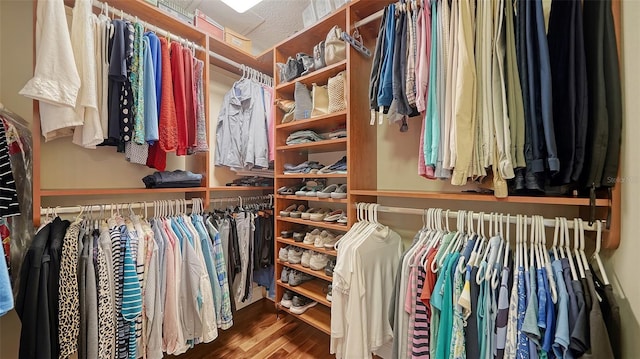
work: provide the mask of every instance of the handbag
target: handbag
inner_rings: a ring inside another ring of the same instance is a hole
[[[328,107],[328,112],[332,113],[346,110],[347,106],[346,83],[346,74],[344,70],[333,77],[328,79],[328,98],[329,102]]]
[[[301,75],[305,75],[313,71],[314,71],[314,58],[304,53],[298,53],[296,56],[297,60],[302,64],[304,70],[301,74]]]
[[[286,63],[276,63],[280,71],[279,72],[280,83],[283,83],[291,81],[300,76],[304,70],[304,66],[303,66],[302,62],[297,60],[292,57],[289,57]]]
[[[342,38],[342,30],[339,26],[335,25],[329,32],[326,37],[325,44],[325,64],[328,66],[339,62],[346,59],[346,44]]]
[[[311,94],[307,86],[300,82],[295,83],[294,97],[295,103],[294,116],[294,120],[305,119],[310,117],[313,106]]]
[[[314,60],[315,70],[320,69],[326,66],[325,61],[325,42],[324,40],[314,46],[313,52],[314,56]]]
[[[329,107],[328,109],[329,104],[328,89],[326,85],[322,86],[316,85],[318,84],[312,83],[312,100],[313,108],[310,116],[318,116],[323,115],[329,113]]]

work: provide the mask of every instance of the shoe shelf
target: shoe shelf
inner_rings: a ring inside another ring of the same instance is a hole
[[[300,219],[298,218],[284,217],[279,216],[275,219],[282,221],[292,223],[300,224],[315,227],[329,229],[345,232],[348,231],[348,226],[344,225],[336,224],[323,221],[315,221]]]
[[[280,306],[282,305],[277,304],[277,308],[290,314],[295,317],[320,330],[326,334],[330,335],[331,312],[330,308],[321,305],[317,305],[308,309],[302,314],[298,315],[293,313],[287,308]]]
[[[329,132],[333,129],[345,125],[347,112],[345,110],[324,115],[317,116],[306,119],[295,120],[291,122],[276,125],[276,130],[284,130],[291,132],[307,129],[311,129],[323,132]]]
[[[331,302],[326,299],[326,294],[323,293],[327,291],[327,283],[320,280],[315,279],[310,281],[305,282],[297,286],[292,286],[287,283],[282,282],[281,280],[277,280],[277,285],[281,286],[298,294],[302,295],[327,307],[331,307]]]
[[[284,200],[307,201],[313,202],[317,202],[336,203],[345,204],[349,202],[346,198],[344,199],[323,198],[315,197],[302,196],[290,195],[275,195],[275,198]]]
[[[347,62],[344,60],[339,62],[299,77],[289,82],[281,84],[276,86],[276,91],[283,93],[293,93],[295,88],[295,83],[300,82],[310,87],[314,83],[325,86],[329,78],[334,76],[340,72],[345,70]]]
[[[313,244],[306,244],[302,242],[296,242],[294,239],[278,237],[277,240],[279,242],[287,245],[291,245],[302,248],[312,250],[316,252],[326,254],[332,256],[337,256],[337,251],[332,249],[322,248],[315,247]]]
[[[298,151],[310,153],[330,152],[339,151],[346,151],[347,138],[340,138],[338,139],[328,140],[290,145],[277,146],[276,149],[278,151]]]
[[[328,282],[332,282],[332,277],[325,274],[324,269],[319,271],[318,271],[308,268],[305,267],[300,264],[294,264],[287,262],[282,261],[279,259],[277,259],[277,262],[282,265],[311,275],[317,278],[323,279],[324,280]]]
[[[305,173],[303,174],[278,174],[277,173],[276,178],[281,179],[285,179],[290,178],[294,179],[317,178],[347,178],[347,174],[338,174],[334,173],[330,174],[314,173]]]

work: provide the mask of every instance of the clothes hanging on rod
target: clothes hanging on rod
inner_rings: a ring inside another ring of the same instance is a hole
[[[410,117],[420,114],[421,120],[418,173],[425,178],[449,180],[453,185],[465,185],[469,179],[493,191],[498,198],[514,192],[529,192],[553,194],[613,186],[619,165],[621,110],[618,59],[610,0],[583,7],[579,1],[552,1],[549,19],[549,32],[545,29],[542,0],[512,2],[496,0],[474,5],[466,1],[435,1],[427,2],[401,1],[387,6],[382,14],[377,13],[355,24],[359,26],[380,17],[379,34],[371,72],[370,93],[371,123],[381,122],[385,113],[390,122],[398,122],[402,131],[407,131]]]
[[[100,205],[40,210],[48,216],[32,242],[21,272],[21,282],[16,308],[22,322],[20,358],[68,357],[77,350],[79,358],[133,358],[137,357],[162,358],[164,353],[177,355],[183,353],[195,344],[213,341],[218,335],[218,329],[228,330],[233,324],[232,308],[242,288],[240,300],[250,299],[251,292],[245,294],[244,287],[232,286],[241,279],[235,272],[227,272],[227,263],[240,266],[245,280],[252,280],[253,270],[273,264],[272,223],[268,219],[271,197],[245,198],[243,207],[227,212],[205,213],[202,200],[193,198],[191,215],[186,214],[187,200],[153,202],[155,217],[146,219],[148,203],[110,206]],[[250,220],[240,226],[246,233],[239,237],[243,242],[232,251],[229,247],[229,236],[224,234],[226,217]],[[74,221],[63,220],[56,214],[79,212]],[[266,258],[244,255],[257,251]],[[49,310],[36,310],[40,304]],[[49,281],[43,286],[38,284],[41,280]],[[134,213],[133,208],[141,208],[140,213]],[[94,218],[94,209],[101,214]],[[110,211],[111,217],[103,216]]]
[[[264,169],[269,168],[269,163],[273,161],[275,150],[275,143],[274,139],[275,127],[273,116],[273,88],[259,82],[257,78],[250,72],[237,81],[225,95],[218,117],[216,132],[216,145],[215,166],[225,166],[238,170]]]

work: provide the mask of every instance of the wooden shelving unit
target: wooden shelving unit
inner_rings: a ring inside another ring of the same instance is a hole
[[[330,323],[331,313],[330,308],[321,305],[317,305],[309,309],[302,314],[298,315],[293,313],[288,309],[279,305],[276,301],[276,308],[290,314],[304,322],[320,330],[329,336],[331,332],[330,327]]]
[[[337,63],[330,65],[318,70],[312,72],[303,76],[299,77],[294,80],[290,82],[284,83],[277,85],[275,89],[283,93],[292,93],[295,87],[295,82],[300,82],[308,86],[314,83],[322,82],[326,82],[326,78],[327,79],[334,76],[338,73],[345,70],[347,62],[344,60]]]
[[[280,280],[277,281],[277,285],[289,290],[307,297],[327,307],[331,307],[331,303],[326,299],[326,295],[322,295],[323,291],[326,291],[328,283],[321,280],[314,279],[310,281],[303,283],[297,286],[292,286],[287,283],[284,283]]]
[[[276,125],[276,130],[285,129],[291,132],[303,129],[310,129],[322,131],[323,130],[330,130],[346,123],[346,110],[325,115],[313,117],[306,119],[297,120],[283,124]]]

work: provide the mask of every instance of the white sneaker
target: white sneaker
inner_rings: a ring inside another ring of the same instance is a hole
[[[301,259],[301,265],[304,267],[309,268],[310,266],[310,260],[314,252],[310,250],[307,250],[303,252]]]
[[[341,239],[343,235],[340,235],[331,240],[326,241],[324,244],[324,248],[327,249],[334,249],[335,244]]]
[[[317,228],[312,231],[313,232],[308,232],[305,236],[303,243],[306,244],[310,245],[315,243],[316,237],[320,235],[321,233],[319,229]]]
[[[288,253],[288,262],[292,264],[297,264],[301,263],[301,259],[303,252],[303,250],[297,247],[292,246],[289,250]]]
[[[324,248],[324,244],[331,241],[335,239],[335,236],[331,233],[325,230],[323,230],[319,236],[317,236],[314,242],[314,247],[320,248]]]
[[[284,262],[287,262],[288,260],[288,253],[289,247],[282,247],[279,251],[279,259]]]
[[[329,260],[329,256],[325,254],[319,253],[315,253],[311,256],[310,263],[310,268],[314,270],[323,270],[326,266]]]
[[[287,290],[283,295],[282,299],[280,303],[281,306],[286,308],[290,308],[292,305],[292,300],[294,295],[292,291]]]

